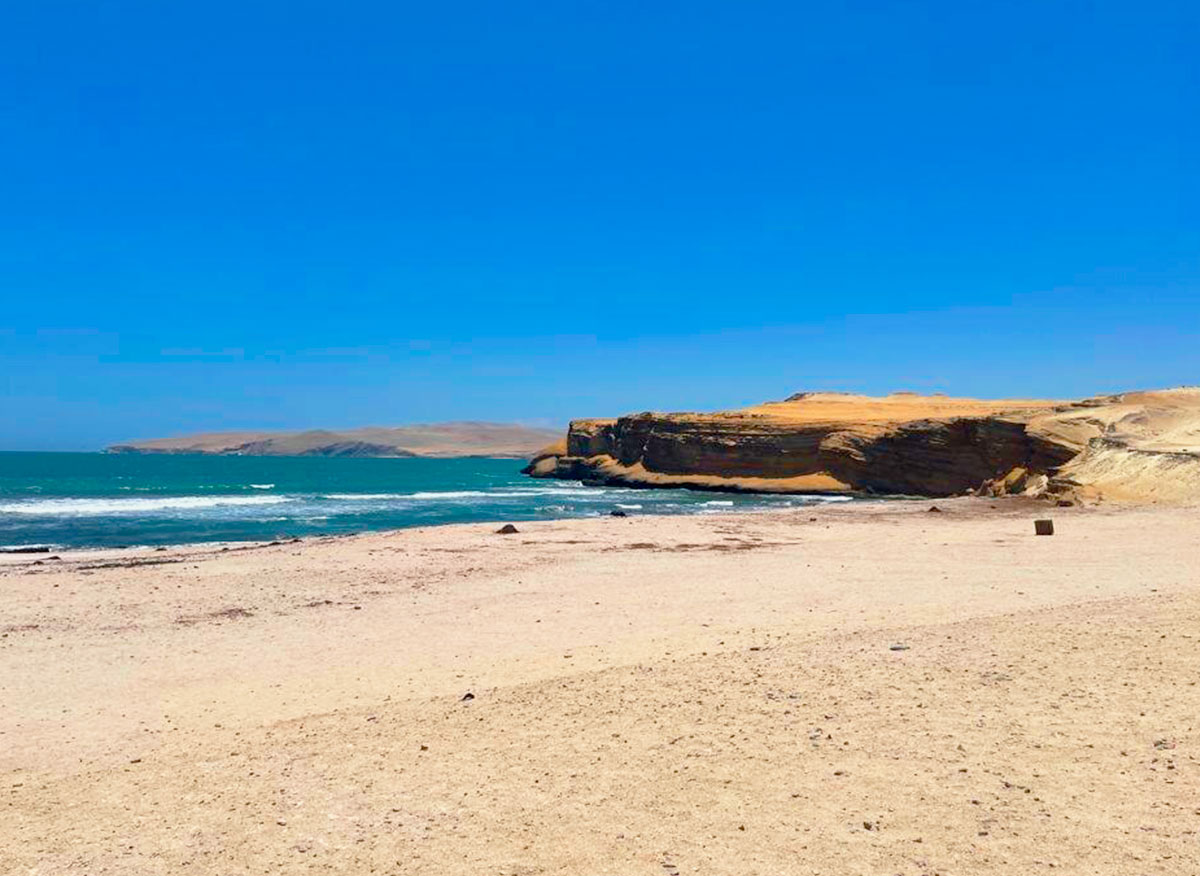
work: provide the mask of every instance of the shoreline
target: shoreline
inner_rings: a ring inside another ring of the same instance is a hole
[[[911,503],[836,503],[782,511],[518,522],[519,534],[498,536],[495,524],[451,524],[213,550],[122,552],[39,566],[0,564],[6,599],[0,641],[0,773],[8,794],[0,821],[0,871],[169,873],[213,870],[369,872],[658,872],[665,859],[685,872],[1033,872],[1053,863],[1106,874],[1194,869],[1199,691],[1194,681],[1200,589],[1194,573],[1195,513],[1174,508],[1050,508],[1035,500],[950,499]],[[1034,516],[1056,519],[1055,537],[1033,536]]]
[[[749,508],[742,510],[697,511],[683,514],[636,510],[616,519],[606,512],[588,516],[539,518],[527,520],[497,517],[493,520],[443,522],[377,529],[364,529],[342,533],[312,533],[267,539],[201,541],[154,545],[88,546],[66,547],[50,545],[49,555],[22,550],[0,550],[0,572],[7,566],[43,565],[46,560],[62,562],[97,560],[119,560],[149,555],[213,557],[224,554],[291,545],[309,546],[362,538],[399,536],[404,534],[456,529],[485,531],[511,523],[519,528],[557,523],[598,522],[609,520],[667,520],[701,518],[715,520],[724,518],[800,516],[814,510],[840,508],[853,513],[877,513],[887,510],[911,513],[930,510],[935,507],[940,511],[964,506],[980,513],[985,506],[997,516],[1028,515],[1030,519],[1073,510],[1084,513],[1126,513],[1153,507],[1141,502],[1108,502],[1101,504],[1061,506],[1045,499],[1016,496],[987,497],[965,496],[943,498],[895,495],[891,496],[819,496],[823,501],[810,505],[785,508]],[[1200,507],[1199,502],[1187,505],[1172,504],[1164,507],[1180,511]],[[923,503],[929,506],[918,510],[912,507]],[[614,501],[614,508],[624,507]]]
[[[396,533],[417,529],[463,526],[500,525],[511,522],[515,524],[532,524],[565,520],[594,520],[612,516],[609,509],[592,515],[570,516],[548,516],[531,519],[498,516],[490,520],[436,522],[374,529],[366,528],[344,533],[308,533],[297,535],[281,533],[278,538],[262,539],[202,541],[161,544],[139,544],[114,546],[92,545],[68,546],[43,542],[24,545],[7,545],[0,549],[0,565],[9,557],[37,559],[46,557],[27,549],[49,547],[49,553],[58,554],[105,551],[154,551],[207,547],[263,546],[299,540],[348,538],[360,535]],[[833,504],[852,503],[941,501],[918,496],[883,496],[828,494],[785,494],[800,496],[811,496],[816,502],[789,509],[799,512],[809,508]],[[694,511],[683,513],[659,512],[653,509],[631,509],[614,499],[611,508],[631,511],[627,517],[676,517],[709,516],[725,513],[733,514],[788,513],[787,509],[754,507],[735,511]],[[760,495],[783,495],[762,492]],[[712,492],[704,489],[695,492]],[[746,491],[722,491],[746,493]]]

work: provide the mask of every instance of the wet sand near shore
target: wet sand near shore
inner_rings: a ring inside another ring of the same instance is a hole
[[[943,500],[852,504],[791,512],[535,522],[506,537],[485,525],[450,526],[278,544],[0,558],[0,873],[653,873],[1011,873],[1188,874],[1200,871],[1200,518],[1197,508],[1061,509],[1023,501]],[[1057,535],[1034,537],[1032,519],[1053,516]]]

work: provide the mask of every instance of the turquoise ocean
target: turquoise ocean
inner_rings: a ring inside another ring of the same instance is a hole
[[[619,508],[629,514],[701,514],[745,510],[793,508],[845,498],[728,494],[674,490],[643,490],[585,486],[577,482],[536,480],[520,475],[521,461],[474,458],[446,459],[406,459],[0,452],[0,551],[43,546],[53,549],[184,544],[217,541],[252,541],[466,522],[509,522],[603,516]]]

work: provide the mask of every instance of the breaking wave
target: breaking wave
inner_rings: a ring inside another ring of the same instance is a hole
[[[134,498],[66,498],[11,502],[0,505],[0,513],[45,516],[102,516],[174,510],[189,510],[229,506],[271,505],[290,501],[287,496],[192,496],[188,497]]]

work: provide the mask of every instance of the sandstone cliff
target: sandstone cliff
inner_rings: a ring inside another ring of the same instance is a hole
[[[565,440],[538,453],[524,471],[536,477],[554,477],[639,487],[682,487],[713,490],[804,493],[836,492],[946,496],[975,491],[1083,498],[1160,499],[1178,501],[1200,496],[1200,389],[1122,394],[1079,401],[1010,400],[990,401],[897,393],[883,398],[827,393],[801,393],[786,400],[732,412],[663,414],[641,413],[616,418],[573,420]]]

